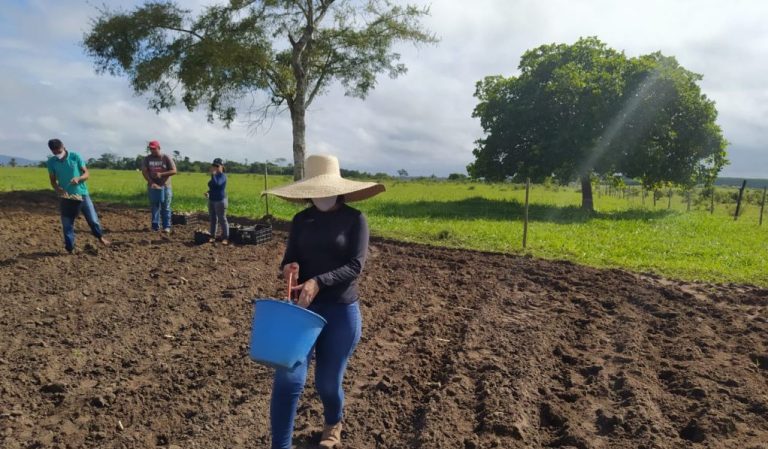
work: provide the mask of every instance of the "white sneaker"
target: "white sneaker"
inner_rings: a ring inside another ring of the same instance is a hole
[[[169,234],[171,233],[171,228],[164,228],[163,231],[164,233]]]

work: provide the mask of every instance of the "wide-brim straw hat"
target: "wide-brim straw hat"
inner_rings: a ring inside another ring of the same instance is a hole
[[[367,199],[385,191],[385,186],[379,183],[348,180],[341,177],[338,159],[331,155],[311,155],[306,158],[304,167],[305,173],[303,179],[287,185],[266,190],[261,194],[271,194],[289,201],[300,202],[306,201],[312,198],[322,198],[343,195],[345,202],[359,201]]]

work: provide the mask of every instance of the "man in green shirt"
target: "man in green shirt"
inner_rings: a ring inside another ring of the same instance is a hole
[[[73,253],[75,249],[75,235],[74,222],[81,211],[93,234],[103,245],[107,246],[111,243],[104,237],[95,208],[90,198],[86,182],[89,177],[89,172],[82,158],[78,153],[67,150],[59,139],[50,139],[47,144],[53,155],[48,159],[47,166],[51,185],[60,197],[60,207],[65,247],[69,253]]]

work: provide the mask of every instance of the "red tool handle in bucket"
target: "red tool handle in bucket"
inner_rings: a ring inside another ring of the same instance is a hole
[[[293,298],[294,294],[292,289],[294,286],[294,279],[298,284],[298,266],[294,263],[292,263],[288,274],[287,281],[287,300],[295,304],[298,300],[298,294],[295,301]]]
[[[292,292],[293,276],[293,272],[291,271],[288,276],[287,285],[287,299],[289,302],[293,302],[292,299]]]

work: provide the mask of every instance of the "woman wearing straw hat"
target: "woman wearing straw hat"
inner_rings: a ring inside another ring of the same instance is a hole
[[[296,303],[324,317],[328,322],[317,339],[314,352],[316,389],[324,406],[324,428],[320,443],[321,448],[338,447],[341,443],[341,436],[344,395],[342,382],[347,363],[360,338],[362,322],[358,302],[358,280],[365,263],[369,237],[369,229],[364,215],[346,203],[366,199],[384,191],[385,187],[379,183],[351,181],[341,177],[337,157],[325,155],[310,155],[305,162],[305,177],[300,181],[264,192],[295,202],[311,202],[311,206],[294,216],[286,249],[281,265],[285,279],[291,274],[298,278],[298,284],[292,289],[297,296]],[[270,407],[272,449],[290,448],[297,403],[305,384],[310,355],[306,362],[291,370],[276,369]]]

